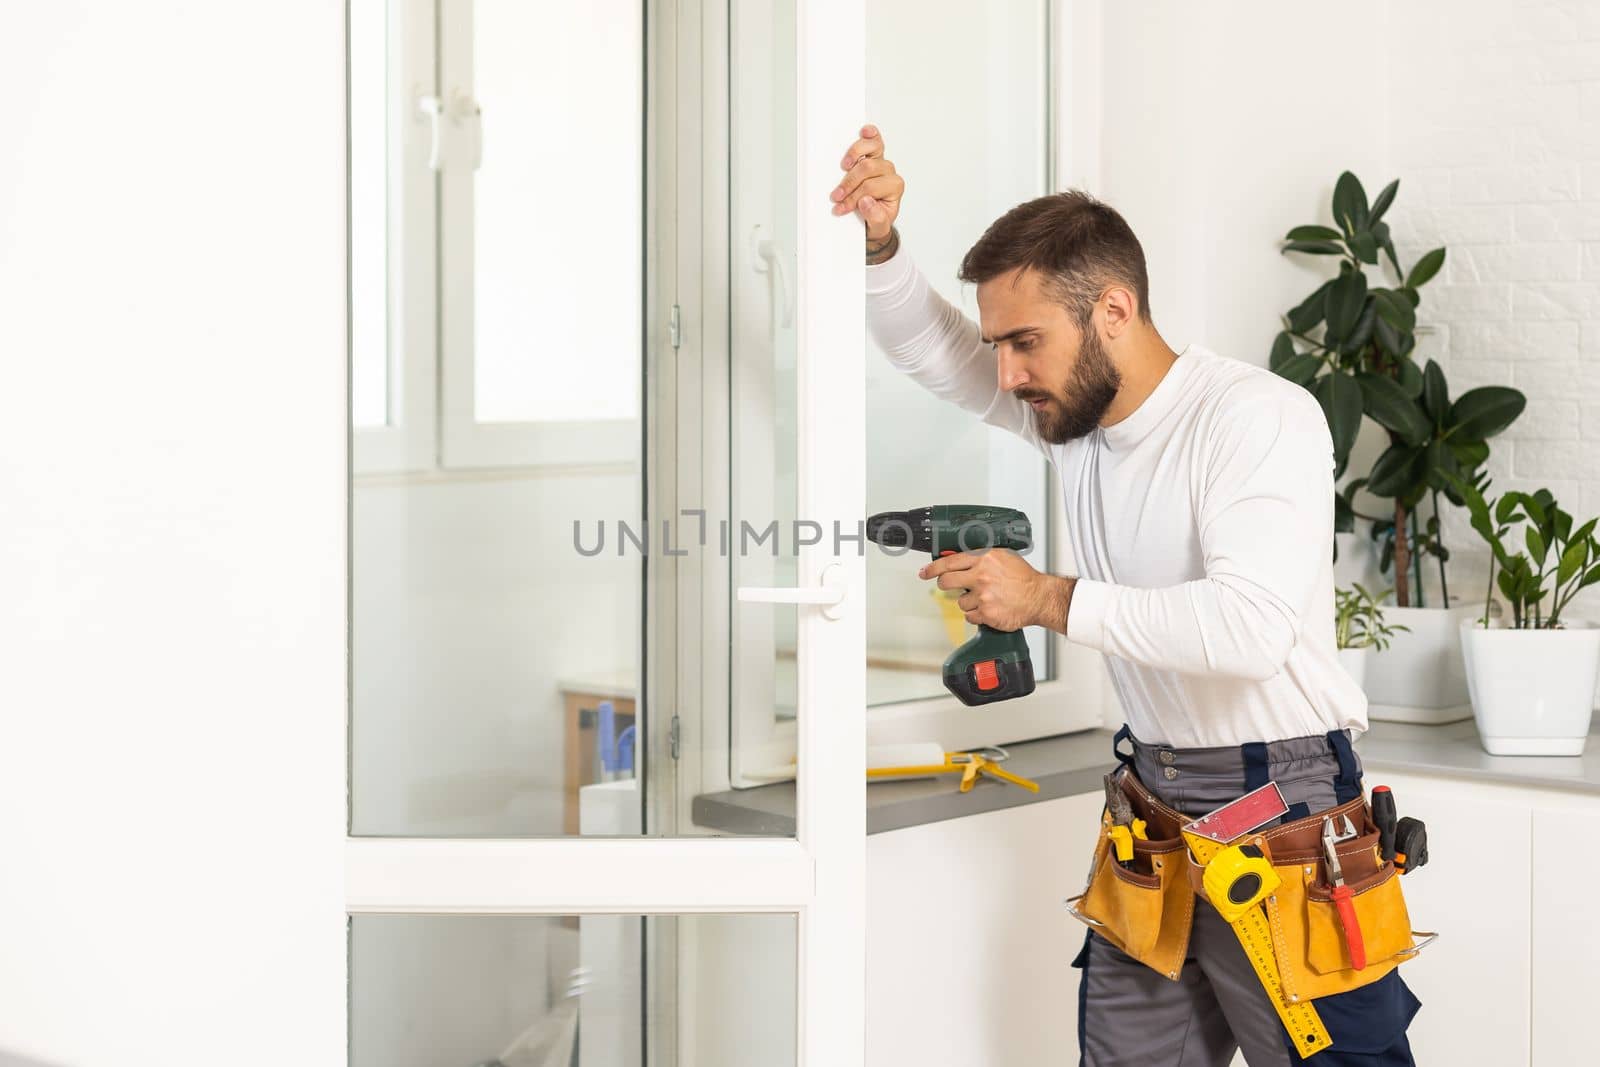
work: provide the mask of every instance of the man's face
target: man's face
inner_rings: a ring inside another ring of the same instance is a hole
[[[1121,379],[1093,326],[1080,332],[1068,311],[1041,285],[1041,276],[1033,270],[1013,271],[978,285],[978,296],[982,337],[995,350],[1000,387],[1033,405],[1041,438],[1055,445],[1087,435],[1100,423],[1121,386]]]

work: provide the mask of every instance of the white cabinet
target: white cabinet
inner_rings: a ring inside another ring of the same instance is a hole
[[[1097,832],[1103,797],[1099,792],[869,836],[867,850],[868,1063],[885,1067],[975,1067],[1076,1062],[1078,971],[1069,966],[1082,944],[1085,927],[1066,912],[1062,901],[1082,890]]]
[[[1424,1005],[1410,1028],[1412,1047],[1420,1063],[1492,1064],[1496,1067],[1519,1067],[1530,1063],[1530,881],[1529,876],[1531,807],[1519,792],[1460,780],[1391,775],[1368,771],[1365,785],[1388,784],[1393,790],[1400,815],[1419,817],[1427,823],[1430,851],[1429,865],[1405,876],[1402,884],[1414,928],[1441,932],[1440,939],[1402,969],[1402,975]]]
[[[1535,1065],[1558,1065],[1591,1062],[1595,1059],[1594,1030],[1588,1014],[1596,1008],[1596,994],[1600,989],[1600,931],[1590,911],[1600,878],[1600,854],[1595,848],[1600,802],[1554,804],[1547,802],[1533,808],[1530,877],[1532,892],[1531,933],[1532,979],[1532,1045]]]

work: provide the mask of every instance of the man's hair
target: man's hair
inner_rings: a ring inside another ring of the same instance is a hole
[[[1074,190],[1044,196],[1016,206],[994,222],[963,258],[957,277],[963,282],[986,282],[1017,268],[1032,268],[1042,273],[1044,286],[1070,313],[1081,330],[1088,327],[1093,306],[1108,286],[1120,284],[1132,290],[1137,298],[1139,318],[1150,323],[1146,262],[1141,245],[1125,220],[1113,208],[1081,191]]]

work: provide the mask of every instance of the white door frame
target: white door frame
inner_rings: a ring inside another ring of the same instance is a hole
[[[859,710],[865,702],[864,556],[833,553],[832,538],[800,551],[798,571],[801,586],[821,586],[825,570],[844,597],[835,610],[802,605],[799,620],[799,733],[798,834],[795,840],[652,839],[433,840],[349,838],[345,848],[346,906],[348,913],[549,915],[616,913],[790,912],[798,915],[798,1049],[803,1067],[857,1067],[864,1059],[865,729]],[[837,171],[840,140],[864,121],[864,10],[861,0],[795,0],[797,24],[798,247],[797,262],[799,509],[804,517],[853,530],[864,509],[864,302],[860,223],[825,211]]]

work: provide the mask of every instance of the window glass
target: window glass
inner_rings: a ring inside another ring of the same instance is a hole
[[[523,0],[474,0],[472,60],[473,95],[481,108],[482,152],[474,182],[473,257],[475,412],[478,422],[561,422],[637,418],[640,401],[643,14],[638,0],[593,0],[567,4],[528,3]]]
[[[796,921],[791,914],[746,915],[516,917],[361,915],[350,920],[349,1067],[643,1067],[647,1063],[673,1063],[703,1067],[792,1067],[796,1062]],[[645,946],[676,945],[675,957],[648,958]]]

